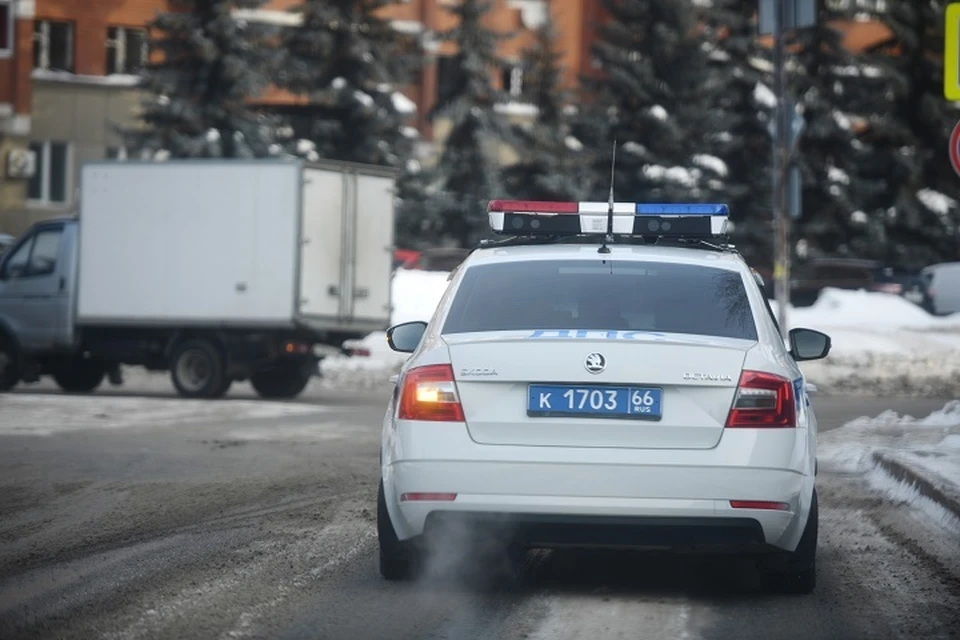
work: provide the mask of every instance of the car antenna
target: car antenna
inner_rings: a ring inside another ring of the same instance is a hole
[[[610,186],[608,201],[607,224],[606,234],[601,246],[598,250],[598,253],[605,254],[609,254],[610,250],[607,244],[613,242],[614,191],[615,169],[617,142],[614,138],[612,153]]]

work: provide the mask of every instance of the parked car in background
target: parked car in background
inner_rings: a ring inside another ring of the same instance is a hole
[[[834,288],[852,290],[862,290],[902,295],[908,290],[915,275],[908,271],[885,266],[881,263],[873,260],[838,258],[816,258],[794,266],[791,282],[791,303],[798,307],[809,306],[815,303],[824,288]]]
[[[929,266],[922,270],[919,277],[922,299],[921,304],[928,312],[938,315],[943,315],[960,312],[960,261],[950,263],[941,263]]]
[[[9,247],[11,247],[15,241],[15,237],[10,235],[4,234],[0,234],[0,255],[3,255]]]
[[[418,269],[421,255],[421,252],[413,250],[401,249],[394,249],[393,268],[395,270],[400,268],[407,269]]]

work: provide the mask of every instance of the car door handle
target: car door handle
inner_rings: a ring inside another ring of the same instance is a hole
[[[59,291],[64,291],[66,283],[65,279],[62,275],[59,279]]]
[[[392,384],[396,385],[399,379],[399,374],[395,374],[390,376],[389,381]]]

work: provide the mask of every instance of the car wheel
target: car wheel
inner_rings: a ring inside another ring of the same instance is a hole
[[[770,575],[778,591],[795,594],[808,594],[814,591],[816,584],[816,559],[818,539],[818,496],[814,489],[808,520],[798,546],[794,552],[780,555],[777,568],[772,571]]]
[[[390,581],[400,581],[412,579],[414,573],[416,556],[412,544],[400,541],[395,532],[387,510],[382,480],[378,487],[377,528],[379,547],[379,570],[383,578]]]
[[[187,339],[174,348],[170,361],[170,368],[172,381],[180,396],[188,398],[214,398],[224,387],[224,364],[222,355],[211,342],[201,339]]]

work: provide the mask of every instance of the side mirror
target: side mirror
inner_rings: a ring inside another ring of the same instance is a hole
[[[414,321],[396,325],[388,329],[386,335],[388,344],[392,350],[403,353],[412,353],[418,347],[427,327],[427,323],[420,321]]]
[[[810,329],[799,328],[790,330],[789,335],[790,352],[795,361],[819,360],[825,357],[829,354],[832,344],[829,335]]]

